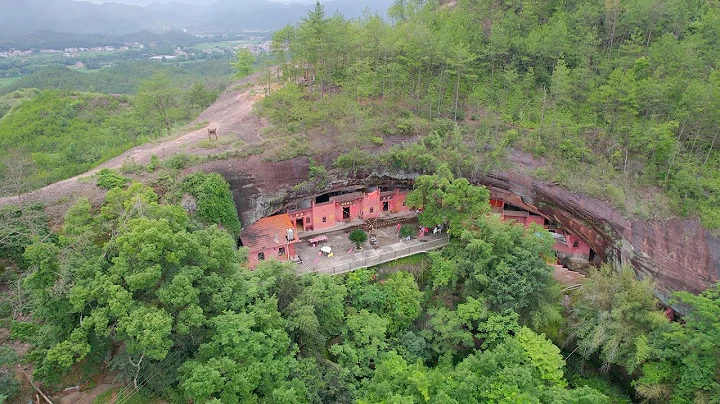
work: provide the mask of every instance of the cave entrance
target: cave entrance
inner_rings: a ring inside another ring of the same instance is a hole
[[[304,219],[302,218],[298,218],[295,222],[296,229],[298,232],[306,230],[304,228]]]
[[[343,207],[343,220],[351,219],[350,218],[350,208],[349,206],[347,207]]]

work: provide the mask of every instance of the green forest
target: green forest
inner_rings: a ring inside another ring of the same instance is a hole
[[[546,165],[533,174],[575,191],[605,199],[634,216],[697,216],[707,228],[720,228],[718,129],[720,122],[720,77],[715,70],[720,59],[720,9],[714,2],[662,0],[616,1],[440,1],[397,0],[389,12],[391,23],[374,14],[350,21],[338,15],[328,16],[320,5],[301,22],[274,33],[273,54],[283,73],[279,79],[287,84],[262,102],[260,109],[274,122],[276,132],[294,135],[316,128],[336,133],[337,141],[354,154],[337,163],[342,168],[352,159],[353,170],[390,161],[390,167],[431,172],[444,160],[456,171],[471,174],[513,163],[509,155],[513,147],[545,159]],[[389,137],[425,135],[439,117],[460,123],[464,140],[454,147],[427,151],[416,165],[407,161],[420,159],[416,150],[397,148],[391,152],[409,159],[363,155],[363,144],[380,144]]]
[[[264,162],[308,156],[310,176],[294,191],[326,187],[331,176],[360,177],[370,173],[418,175],[406,202],[423,210],[417,217],[422,226],[449,225],[448,247],[342,275],[297,274],[295,264],[267,259],[250,271],[247,248],[236,246],[241,226],[229,184],[218,173],[180,173],[196,159],[184,153],[139,168],[155,173],[142,184],[106,168],[87,180],[106,190],[103,200],[76,199],[60,221],[41,205],[28,202],[0,207],[0,403],[22,401],[35,388],[20,381],[32,378],[37,388],[54,395],[75,384],[88,391],[106,374],[118,374],[117,402],[226,403],[629,403],[720,404],[720,283],[697,295],[676,291],[669,301],[683,316],[670,321],[650,279],[638,279],[632,268],[606,264],[588,269],[586,282],[566,288],[553,278],[554,237],[540,226],[520,227],[491,214],[488,190],[467,180],[482,173],[517,167],[516,150],[544,163],[530,175],[606,201],[627,216],[647,218],[692,217],[714,232],[720,230],[720,156],[716,145],[720,131],[720,5],[702,0],[450,1],[396,0],[386,19],[370,14],[356,20],[327,14],[319,3],[301,22],[274,33],[271,53],[258,77],[267,94],[255,104],[255,112],[269,122],[262,145]],[[0,176],[14,194],[79,174],[133,146],[172,132],[214,102],[223,87],[197,78],[203,67],[189,62],[160,72],[127,62],[113,72],[80,73],[57,67],[16,80],[0,97]],[[241,53],[233,67],[239,76],[251,72],[252,59]],[[219,77],[230,64],[211,68]]]
[[[21,212],[3,209],[4,221],[15,224],[14,244],[3,244],[3,256],[16,256],[26,270],[23,278],[6,271],[4,281],[17,286],[0,299],[9,339],[33,346],[21,359],[12,349],[2,348],[0,366],[21,362],[34,364],[33,378],[50,392],[93,377],[106,370],[114,370],[126,385],[119,393],[124,400],[135,397],[145,403],[158,398],[171,402],[366,403],[630,403],[633,397],[655,403],[716,402],[718,398],[720,292],[715,287],[698,296],[677,292],[675,299],[689,310],[682,323],[668,322],[654,296],[651,282],[636,280],[632,271],[601,267],[578,291],[564,291],[552,277],[553,239],[544,228],[517,226],[489,215],[488,191],[453,176],[445,166],[437,174],[420,177],[409,201],[425,200],[421,223],[431,225],[447,219],[451,227],[451,245],[443,250],[335,277],[321,274],[296,275],[294,264],[265,260],[253,271],[246,270],[247,249],[235,247],[236,216],[228,184],[217,174],[196,174],[176,181],[166,180],[162,196],[141,182],[111,187],[99,209],[81,198],[66,213],[62,228],[51,231],[41,220],[25,221]],[[10,374],[0,376],[0,388],[7,398],[19,390],[19,382]],[[177,203],[186,191],[197,196],[198,210],[192,215]],[[623,373],[627,388],[610,375]],[[16,313],[31,313],[31,319],[13,319]],[[35,237],[16,237],[27,232]]]
[[[161,71],[139,82],[135,94],[128,95],[78,91],[66,89],[21,89],[0,97],[0,177],[6,181],[1,188],[11,195],[30,190],[83,173],[103,162],[149,140],[173,133],[179,126],[192,120],[215,100],[222,89],[197,82],[188,88],[173,84],[167,72]],[[122,81],[122,74],[115,78]]]
[[[188,88],[198,81],[209,87],[224,89],[227,85],[232,71],[228,58],[207,60],[167,63],[148,61],[138,61],[118,62],[111,66],[96,70],[89,70],[81,71],[58,65],[40,66],[38,71],[19,78],[5,85],[0,87],[0,95],[4,95],[23,88],[71,90],[89,92],[97,92],[107,94],[135,94],[142,81],[147,79],[155,74],[165,72],[169,77],[174,85],[183,88]]]

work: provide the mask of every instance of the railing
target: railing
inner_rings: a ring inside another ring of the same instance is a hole
[[[372,249],[346,257],[345,259],[352,259],[348,261],[325,266],[320,265],[308,266],[302,266],[301,273],[326,273],[332,275],[340,274],[350,272],[362,268],[366,268],[420,253],[443,247],[449,245],[449,237],[445,236],[438,239],[427,241],[420,239],[416,239],[406,243],[398,243],[377,249]]]

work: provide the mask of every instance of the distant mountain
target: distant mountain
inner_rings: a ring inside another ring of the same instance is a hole
[[[220,0],[189,3],[175,2],[170,3],[156,2],[150,3],[146,0],[124,0],[138,5],[111,3],[97,4],[85,1],[59,0],[0,0],[0,35],[7,36],[45,31],[79,34],[99,33],[108,34],[123,34],[145,30],[156,32],[185,29],[191,32],[216,32],[239,31],[244,29],[259,30],[273,30],[294,22],[305,16],[313,5],[305,3],[283,3],[264,0]],[[366,7],[384,16],[393,0],[335,0],[324,3],[326,13],[331,16],[336,10],[349,18],[359,16]]]

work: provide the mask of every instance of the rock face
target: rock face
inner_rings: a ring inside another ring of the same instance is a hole
[[[697,220],[673,219],[658,221],[626,218],[609,204],[590,197],[573,193],[546,181],[542,181],[516,171],[467,177],[474,183],[487,186],[493,196],[515,205],[544,216],[565,227],[588,243],[599,258],[613,263],[631,265],[640,278],[652,278],[656,283],[658,297],[666,304],[674,291],[688,291],[697,294],[720,280],[720,240],[703,228]],[[309,197],[308,193],[294,186],[307,179],[307,159],[298,159],[282,162],[268,162],[252,157],[250,159],[209,163],[195,168],[222,173],[231,185],[242,223],[248,225],[265,216],[276,212],[288,203]],[[324,189],[316,189],[314,194],[368,185],[411,184],[418,174],[374,172],[361,174],[354,178],[337,178]]]
[[[675,219],[656,221],[626,218],[606,203],[593,198],[572,193],[550,183],[515,173],[502,173],[482,176],[473,179],[475,183],[486,185],[492,194],[512,204],[543,215],[564,226],[586,241],[601,258],[614,263],[631,265],[642,278],[651,277],[656,283],[657,295],[665,304],[673,291],[686,291],[698,293],[715,284],[720,278],[720,240],[705,230],[697,220]]]

